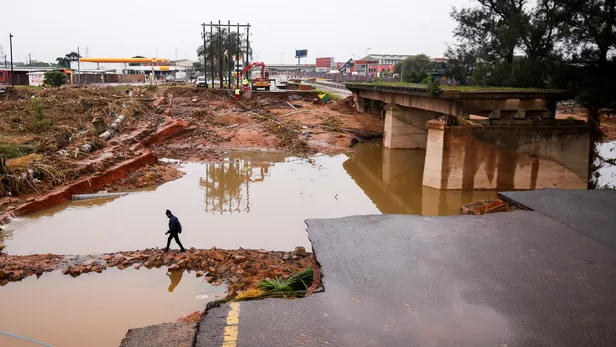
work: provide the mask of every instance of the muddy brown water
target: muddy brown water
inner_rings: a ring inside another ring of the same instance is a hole
[[[260,152],[240,152],[231,154],[225,163],[188,163],[182,168],[187,172],[184,177],[147,191],[140,191],[123,197],[71,202],[36,214],[17,219],[7,225],[3,235],[7,253],[13,254],[53,253],[58,254],[88,254],[140,249],[165,246],[168,221],[164,213],[166,209],[172,210],[182,223],[184,232],[179,236],[185,247],[235,249],[239,247],[252,249],[291,250],[298,246],[310,247],[304,220],[310,218],[332,218],[352,215],[388,213],[399,214],[448,215],[460,213],[460,205],[481,199],[497,198],[495,191],[443,191],[421,186],[425,150],[389,150],[374,144],[364,144],[348,155],[322,156],[306,159],[287,157],[283,153]]]
[[[201,278],[196,278],[195,273],[181,272],[167,273],[165,269],[140,270],[128,269],[124,270],[110,269],[100,274],[92,273],[73,278],[56,272],[45,274],[38,279],[33,276],[16,283],[10,283],[0,288],[0,306],[2,310],[0,317],[0,331],[26,337],[57,347],[99,347],[118,346],[128,329],[173,321],[197,311],[203,310],[207,302],[223,298],[226,294],[223,288],[211,286]],[[38,344],[8,336],[0,335],[0,346],[22,347],[32,347]]]
[[[361,214],[395,213],[400,214],[447,215],[459,213],[461,205],[477,200],[495,198],[497,193],[490,191],[441,191],[421,186],[425,150],[388,150],[374,144],[362,144],[348,155],[324,156],[302,159],[271,152],[235,152],[223,163],[189,163],[182,166],[187,175],[175,181],[120,197],[71,202],[36,214],[14,220],[1,235],[9,254],[55,253],[60,254],[88,254],[163,247],[166,241],[167,219],[163,211],[170,209],[179,217],[184,229],[181,239],[185,247],[208,248],[215,246],[229,249],[244,248],[276,250],[291,250],[298,246],[310,247],[304,220],[308,218],[330,218]],[[197,298],[198,294],[221,295],[218,288],[212,287],[192,274],[185,274],[173,292],[168,291],[172,278],[167,276],[164,269],[120,271],[112,269],[101,274],[83,275],[75,279],[58,273],[46,274],[39,279],[32,277],[0,288],[0,306],[6,314],[0,316],[0,331],[26,336],[57,346],[117,346],[128,329],[174,320],[181,316],[204,308],[206,301]],[[0,336],[0,346],[29,346],[27,342]]]

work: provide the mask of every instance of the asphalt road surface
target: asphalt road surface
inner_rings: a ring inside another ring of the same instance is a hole
[[[268,300],[239,303],[233,310],[227,305],[212,309],[201,322],[196,346],[467,346],[471,347],[560,346],[616,346],[616,251],[603,243],[582,234],[579,230],[541,213],[532,211],[516,211],[483,216],[428,217],[412,215],[357,216],[330,220],[307,220],[308,232],[321,267],[325,291],[300,300]],[[612,210],[616,201],[611,200]]]

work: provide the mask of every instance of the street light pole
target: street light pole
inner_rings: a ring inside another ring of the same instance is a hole
[[[204,69],[205,87],[208,88],[209,88],[208,84],[207,75],[207,64],[206,45],[206,24],[204,23],[202,24],[203,28],[203,53]]]
[[[14,78],[13,59],[13,51],[12,38],[14,37],[11,32],[10,36],[9,34],[10,42],[10,51],[11,69],[11,82],[13,88],[14,86]]]
[[[367,48],[366,51],[366,55],[365,53],[366,60],[365,64],[366,68],[366,79],[368,76],[368,65],[369,67],[368,60],[369,62],[368,55],[368,51],[372,50],[370,49],[372,48]]]

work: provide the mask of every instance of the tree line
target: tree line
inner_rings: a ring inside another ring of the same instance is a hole
[[[600,112],[613,115],[616,108],[616,92],[614,85],[616,78],[616,0],[474,0],[472,6],[452,9],[451,17],[458,23],[453,32],[457,42],[445,51],[446,61],[442,75],[454,79],[460,84],[467,84],[502,87],[550,88],[569,90],[575,95],[575,99],[589,111],[588,121],[591,126],[591,140],[595,143],[601,142],[604,136],[600,129]],[[407,82],[418,82],[429,72],[439,68],[435,63],[421,55],[406,59],[396,65],[395,70]],[[593,173],[596,169],[594,158],[600,158],[595,151],[591,159]],[[616,164],[613,160],[603,160],[609,164]]]

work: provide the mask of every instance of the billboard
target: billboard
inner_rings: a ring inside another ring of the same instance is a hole
[[[308,51],[307,49],[304,49],[300,50],[296,50],[295,58],[303,58],[307,57],[308,53]]]
[[[333,57],[328,57],[324,58],[316,58],[316,67],[321,67],[332,68],[335,66],[335,62]]]

